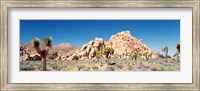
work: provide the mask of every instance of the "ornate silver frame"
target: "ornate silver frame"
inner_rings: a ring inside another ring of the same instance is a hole
[[[200,24],[200,1],[198,0],[84,0],[86,1],[80,0],[0,0],[0,9],[1,19],[0,17],[1,22],[0,27],[1,31],[0,36],[0,53],[1,51],[0,58],[0,90],[34,90],[188,90],[199,91],[200,89],[200,83],[199,85],[200,79],[200,45],[200,32],[199,28]],[[16,84],[8,83],[8,49],[8,15],[8,9],[11,8],[18,8],[16,7],[25,8],[29,7],[34,8],[50,8],[48,7],[55,8],[68,8],[72,7],[79,8],[86,8],[90,7],[97,8],[103,8],[108,7],[108,8],[112,7],[125,8],[135,7],[136,8],[172,8],[192,8],[193,25],[192,36],[193,41],[192,39],[193,45],[192,43],[193,51],[192,57],[193,69],[193,82],[190,84],[174,84],[170,83],[160,84],[149,84],[145,83],[141,84],[107,84],[102,84],[98,83],[94,84],[49,84],[51,83],[45,84]]]

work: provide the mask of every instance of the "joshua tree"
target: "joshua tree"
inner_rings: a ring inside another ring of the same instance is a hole
[[[178,55],[180,52],[180,44],[178,43],[176,47]]]
[[[168,51],[168,47],[166,45],[162,50],[163,54],[164,52],[165,57],[167,57]]]
[[[180,48],[180,44],[178,43],[176,47],[177,51],[174,55],[175,56],[173,56],[175,60],[179,60]]]
[[[104,52],[105,57],[108,58],[113,54],[114,54],[114,49],[109,47],[105,47]]]
[[[50,37],[45,37],[44,39],[45,49],[43,50],[40,49],[40,43],[38,38],[33,38],[31,41],[32,48],[33,46],[42,59],[42,70],[45,71],[46,71],[46,61],[49,50],[51,48],[52,44],[52,38]]]

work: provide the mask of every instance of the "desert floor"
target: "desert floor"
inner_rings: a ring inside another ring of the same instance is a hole
[[[163,59],[159,58],[155,59],[143,60],[141,59],[133,60],[130,58],[121,59],[113,57],[109,59],[104,58],[98,59],[87,59],[87,58],[83,60],[62,61],[58,60],[48,60],[47,63],[47,71],[180,71],[180,61],[175,61],[169,58],[170,59]],[[39,60],[37,61],[20,61],[20,71],[40,71],[41,69],[41,61]]]

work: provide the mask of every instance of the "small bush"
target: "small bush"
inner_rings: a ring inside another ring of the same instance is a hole
[[[79,59],[78,56],[73,56],[72,60],[78,60]]]

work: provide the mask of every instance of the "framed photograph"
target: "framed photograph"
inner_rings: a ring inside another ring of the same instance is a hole
[[[200,20],[199,13],[200,0],[172,1],[154,1],[150,0],[146,1],[141,0],[137,1],[133,0],[115,1],[94,1],[88,0],[84,1],[66,0],[56,0],[58,1],[44,0],[39,1],[37,0],[26,1],[14,0],[1,0],[1,43],[0,50],[1,54],[0,58],[1,90],[26,90],[113,90],[191,90],[200,91],[199,76],[200,78],[199,47],[199,33]]]

